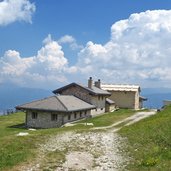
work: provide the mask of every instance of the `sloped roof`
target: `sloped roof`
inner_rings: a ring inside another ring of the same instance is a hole
[[[35,110],[52,111],[56,111],[67,112],[83,110],[96,108],[95,107],[95,106],[85,102],[86,101],[81,100],[74,96],[70,95],[63,95],[59,96],[56,95],[52,96],[39,100],[28,103],[22,105],[16,106],[16,109],[30,109]]]
[[[139,99],[145,101],[149,100],[145,97],[141,96],[140,96]]]
[[[119,84],[121,85],[117,84],[102,84],[101,87],[103,90],[114,91],[131,91],[135,92],[133,91],[137,92],[135,91],[140,91],[140,86],[138,85],[129,85]]]
[[[68,89],[69,87],[76,86],[80,86],[78,87],[82,88],[87,91],[93,95],[110,95],[112,94],[107,91],[94,86],[92,86],[92,89],[77,83],[72,83],[70,84],[69,84],[65,86],[55,90],[52,92],[56,94],[56,93],[60,93],[59,94],[64,90]]]
[[[110,104],[114,104],[116,103],[112,100],[108,98],[106,98],[106,103]]]

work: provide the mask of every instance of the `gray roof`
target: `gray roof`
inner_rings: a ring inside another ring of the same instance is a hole
[[[56,94],[57,93],[61,94],[62,91],[69,88],[69,87],[74,86],[78,86],[84,89],[85,90],[87,90],[90,94],[95,95],[109,95],[107,96],[111,95],[111,93],[107,91],[94,86],[91,87],[93,88],[89,88],[80,84],[76,83],[73,83],[69,84],[65,86],[55,90],[52,92]]]
[[[116,103],[112,100],[108,98],[106,98],[106,103],[110,104],[114,104]]]
[[[148,99],[146,97],[140,96],[139,99],[142,100],[147,101]]]
[[[51,111],[56,111],[67,112],[83,110],[91,109],[95,108],[95,106],[85,102],[86,101],[81,100],[74,96],[70,95],[63,95],[59,96],[55,95],[50,97],[49,97],[39,100],[28,103],[22,105],[16,106],[16,109],[30,109],[34,110]]]

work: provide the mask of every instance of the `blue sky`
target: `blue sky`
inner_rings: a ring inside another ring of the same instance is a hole
[[[139,84],[144,87],[171,87],[171,78],[168,73],[171,72],[168,64],[171,60],[169,56],[170,51],[169,46],[171,43],[170,37],[171,31],[169,22],[171,22],[171,0],[153,0],[149,1],[145,0],[138,1],[128,0],[69,0],[53,0],[49,1],[31,0],[4,0],[0,2],[0,65],[1,69],[0,74],[0,83],[3,84],[7,83],[16,84],[21,86],[47,88],[53,88],[74,81],[85,83],[85,80],[92,75],[95,79],[100,78],[105,82],[116,83],[122,83]],[[5,14],[7,10],[9,15]],[[136,13],[138,15],[131,15]]]

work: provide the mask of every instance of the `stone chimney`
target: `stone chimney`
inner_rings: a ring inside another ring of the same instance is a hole
[[[101,82],[99,78],[98,81],[95,82],[95,87],[100,88],[101,88]]]
[[[92,77],[90,77],[88,81],[88,88],[92,89],[93,83]]]

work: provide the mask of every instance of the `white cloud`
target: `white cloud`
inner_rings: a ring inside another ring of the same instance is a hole
[[[14,22],[17,21],[23,21],[31,23],[32,21],[32,15],[35,11],[36,8],[35,5],[28,0],[2,0],[4,1],[0,2],[0,26],[4,26]]]
[[[71,49],[74,50],[78,50],[83,48],[83,46],[78,44],[73,36],[69,35],[66,35],[62,37],[58,40],[59,45],[60,44],[69,44]]]
[[[83,82],[90,76],[101,79],[106,82],[119,83],[137,83],[146,86],[156,87],[159,86],[171,87],[171,66],[170,68],[171,60],[171,10],[156,10],[154,11],[148,11],[137,14],[132,14],[128,19],[119,21],[113,24],[111,28],[111,39],[103,45],[101,44],[94,43],[90,41],[82,48],[80,50],[77,57],[77,62],[74,66],[70,66],[68,61],[64,54],[62,47],[66,43],[72,45],[76,40],[71,36],[67,35],[57,41],[52,40],[51,35],[48,35],[47,38],[43,41],[44,45],[33,57],[21,57],[19,52],[12,50],[7,51],[0,59],[0,82],[4,82],[6,80],[12,81],[27,86],[36,87],[45,87],[49,86],[54,88],[61,83],[76,80]]]
[[[66,82],[67,80],[66,76],[64,75],[71,73],[75,73],[77,69],[73,66],[69,67],[67,59],[64,55],[62,48],[56,41],[52,40],[51,35],[47,35],[49,36],[43,41],[44,45],[37,53],[38,54],[32,57],[21,57],[19,52],[18,52],[14,50],[9,50],[5,52],[4,56],[0,58],[0,66],[1,70],[0,75],[1,80],[7,81],[11,81],[17,83],[21,85],[33,87],[37,86],[47,88],[48,85],[53,86],[53,85],[57,85],[61,82]]]
[[[72,36],[68,35],[66,35],[62,37],[57,41],[61,44],[64,43],[71,43],[75,42],[75,40]]]
[[[86,46],[81,50],[79,54],[79,58],[77,66],[81,72],[85,74],[88,77],[91,73],[99,78],[103,78],[106,82],[123,83],[128,82],[145,84],[148,86],[151,84],[156,83],[156,86],[162,86],[163,82],[167,83],[170,87],[171,79],[170,73],[171,71],[170,67],[171,59],[171,10],[156,10],[152,11],[148,11],[137,14],[132,14],[128,19],[119,21],[113,24],[111,28],[111,38],[105,45],[88,42]]]

